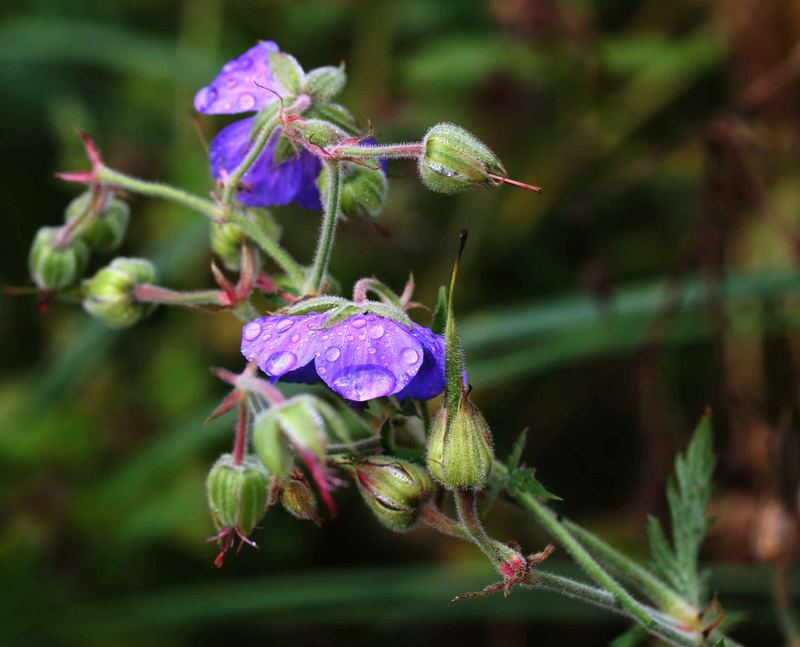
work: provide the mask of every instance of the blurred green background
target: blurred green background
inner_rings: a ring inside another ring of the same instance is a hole
[[[704,554],[724,608],[746,614],[735,635],[752,646],[784,643],[778,611],[798,587],[798,361],[800,357],[800,155],[800,5],[792,0],[653,0],[265,1],[183,0],[5,0],[0,8],[0,215],[0,283],[25,285],[27,248],[38,226],[57,223],[76,189],[52,178],[53,171],[86,167],[75,125],[93,134],[110,165],[134,175],[165,180],[204,194],[210,187],[204,146],[193,123],[192,96],[227,61],[261,39],[273,39],[307,68],[345,61],[350,80],[343,100],[382,142],[417,139],[438,120],[463,124],[493,148],[515,178],[544,186],[541,197],[509,188],[440,197],[423,190],[410,163],[392,163],[390,195],[380,226],[351,220],[340,228],[332,269],[344,286],[373,273],[398,289],[413,270],[420,300],[433,306],[437,287],[447,279],[459,227],[472,232],[458,296],[474,395],[493,426],[498,454],[504,457],[521,427],[531,427],[527,458],[548,488],[565,498],[559,508],[646,562],[645,514],[664,512],[663,481],[705,405],[714,407],[718,457],[713,529]],[[0,306],[0,638],[2,644],[212,644],[220,642],[308,645],[603,645],[626,628],[624,621],[545,593],[533,591],[446,606],[451,595],[482,586],[496,577],[473,548],[420,529],[399,537],[378,526],[351,488],[341,492],[342,514],[320,530],[272,510],[256,537],[259,544],[215,570],[202,481],[213,460],[230,445],[232,420],[202,423],[226,390],[207,373],[210,365],[239,368],[239,325],[230,315],[164,310],[130,331],[107,331],[74,306],[55,304],[41,317],[33,298],[2,296]],[[173,206],[133,198],[133,223],[122,254],[151,256],[172,288],[210,285],[206,219]],[[302,262],[311,256],[319,215],[292,207],[276,210],[289,247]],[[499,503],[490,522],[491,533],[535,550],[547,539],[519,511]],[[199,127],[209,139],[226,119],[201,118]],[[570,572],[562,553],[547,565]]]

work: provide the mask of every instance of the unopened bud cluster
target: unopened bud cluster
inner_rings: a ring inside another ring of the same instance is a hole
[[[236,464],[230,454],[222,455],[209,472],[206,483],[209,507],[214,524],[219,531],[234,529],[243,537],[251,533],[262,518],[267,508],[270,479],[269,474],[257,460],[247,459],[241,464]]]

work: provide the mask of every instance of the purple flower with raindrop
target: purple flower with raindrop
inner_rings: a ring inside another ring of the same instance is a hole
[[[270,54],[280,50],[273,41],[262,41],[236,59],[226,63],[214,81],[196,94],[194,104],[199,112],[207,114],[232,114],[261,111],[287,93],[271,70],[269,63]],[[304,149],[277,164],[273,158],[282,131],[277,128],[267,145],[243,178],[237,193],[238,201],[247,206],[280,206],[293,202],[310,209],[321,209],[321,204],[316,179],[321,169],[321,163],[313,154]],[[233,123],[221,130],[211,143],[209,155],[212,175],[216,180],[222,180],[239,166],[249,152],[255,117],[249,117]]]
[[[445,384],[445,346],[443,337],[413,322],[410,328],[399,322],[371,313],[359,313],[329,327],[325,327],[329,312],[292,316],[267,316],[248,322],[243,329],[241,350],[246,359],[254,361],[268,376],[288,382],[315,383],[321,381],[348,400],[361,402],[380,397],[395,395],[399,398],[431,399],[443,392]]]

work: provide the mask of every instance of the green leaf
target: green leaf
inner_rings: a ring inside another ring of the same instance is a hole
[[[700,546],[712,521],[706,513],[711,493],[711,478],[715,463],[712,446],[711,415],[708,411],[700,420],[685,454],[676,456],[674,476],[667,481],[666,493],[670,511],[672,530],[672,548],[670,546],[660,522],[652,517],[648,519],[648,528],[651,550],[656,568],[663,578],[673,586],[677,592],[694,604],[700,603],[703,576],[698,569],[698,557]]]
[[[431,330],[437,334],[443,334],[445,329],[447,313],[447,289],[443,284],[439,289],[437,305],[432,317],[431,324]]]
[[[507,460],[507,466],[510,473],[518,468],[527,439],[527,434],[528,430],[526,427],[520,434],[515,442],[511,452]]]
[[[509,476],[506,484],[506,488],[511,496],[515,496],[521,493],[526,493],[538,497],[555,500],[562,500],[561,498],[547,490],[544,485],[535,478],[535,469],[531,468],[519,468],[512,472]]]
[[[289,95],[297,95],[300,91],[304,83],[305,75],[303,69],[293,56],[285,52],[272,52],[269,59],[270,67],[274,75]]]

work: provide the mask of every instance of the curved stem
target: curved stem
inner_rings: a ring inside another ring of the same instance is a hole
[[[458,516],[469,539],[475,543],[484,553],[498,570],[507,557],[499,548],[498,542],[491,539],[483,526],[478,513],[476,502],[476,493],[472,490],[456,490],[454,495]]]
[[[228,305],[223,292],[219,290],[177,291],[150,284],[138,284],[133,291],[133,296],[137,301],[164,305],[191,306],[224,306]]]
[[[415,159],[421,156],[424,150],[422,143],[416,142],[414,143],[381,145],[375,146],[364,145],[358,146],[340,146],[335,148],[335,155],[341,157],[359,159],[384,158],[398,159],[403,158]]]
[[[163,199],[180,204],[192,210],[202,214],[212,219],[220,218],[222,213],[219,207],[212,201],[186,191],[158,182],[147,181],[132,177],[104,166],[97,170],[96,176],[99,181],[119,187],[135,193]]]
[[[332,250],[339,210],[341,181],[341,162],[329,160],[326,164],[328,171],[328,189],[322,223],[312,268],[305,285],[304,294],[319,294],[326,277]]]

